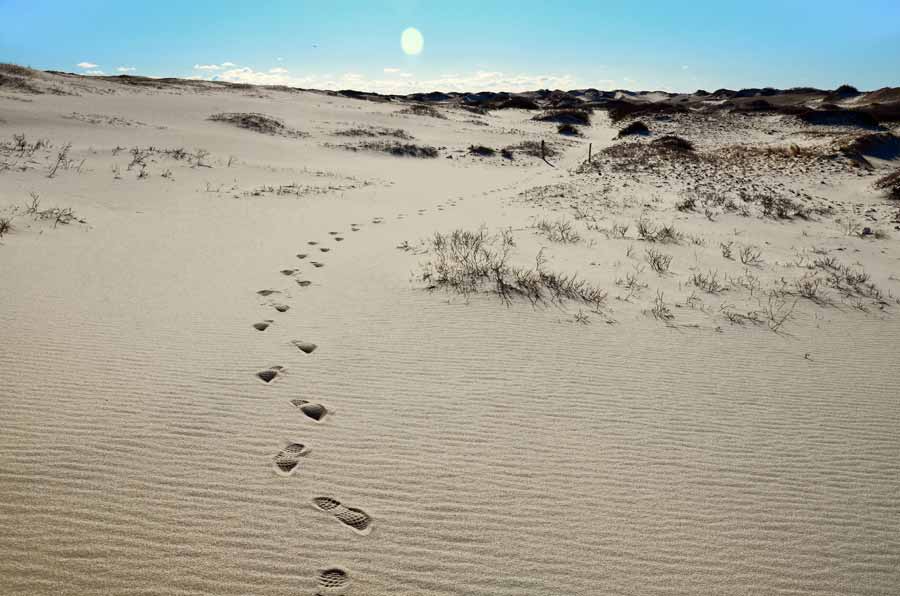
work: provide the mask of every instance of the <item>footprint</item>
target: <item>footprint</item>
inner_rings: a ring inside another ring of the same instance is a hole
[[[321,422],[328,413],[327,409],[323,404],[314,403],[301,399],[291,399],[291,404],[300,409],[302,413],[317,422]]]
[[[344,240],[344,238],[339,236],[335,236],[334,239],[334,240],[339,242]]]
[[[256,373],[256,375],[259,379],[268,384],[275,380],[282,372],[284,368],[280,366],[273,366],[265,370]]]
[[[299,259],[305,259],[308,255],[305,253],[299,253],[295,256]]]
[[[358,227],[351,227],[351,231],[354,232],[360,231],[360,228]]]
[[[282,475],[288,476],[294,473],[300,462],[300,458],[308,454],[309,450],[303,444],[297,443],[290,443],[274,457],[273,462],[276,472]]]
[[[331,249],[327,247],[321,247],[319,250],[324,253],[326,253],[330,251]]]
[[[301,287],[306,287],[310,286],[313,282],[306,280],[296,280],[296,283]]]
[[[318,244],[318,242],[316,241],[308,241],[307,245],[314,246]]]
[[[279,272],[286,276],[290,276],[295,274],[295,273],[299,272],[299,269],[284,269]]]
[[[371,531],[372,520],[370,516],[360,509],[351,507],[346,507],[337,500],[329,497],[317,497],[312,500],[312,503],[315,508],[332,515],[339,521],[361,535],[366,535]]]
[[[339,568],[328,568],[319,572],[318,579],[318,587],[317,596],[344,596],[349,589],[351,584],[351,580],[348,573],[344,570]]]
[[[314,267],[319,268],[323,267],[326,265],[324,263],[315,261],[311,261],[311,263]]]
[[[267,289],[263,289],[265,290],[261,290],[257,291],[257,294],[265,297],[276,293],[280,293],[279,291],[275,290]]]
[[[254,328],[258,331],[265,331],[270,325],[273,321],[271,320],[263,320],[265,321],[255,323],[253,324],[253,328]]]
[[[328,235],[336,236],[341,232],[332,231],[328,233],[330,234]]]
[[[290,306],[283,304],[274,304],[273,307],[279,312],[283,313],[289,310]]]
[[[295,340],[291,342],[291,343],[300,350],[307,354],[310,354],[317,349],[317,345],[313,343],[309,342],[305,342],[300,340]]]

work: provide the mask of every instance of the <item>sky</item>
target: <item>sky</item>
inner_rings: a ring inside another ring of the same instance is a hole
[[[583,88],[682,91],[701,89],[811,86],[829,89],[848,82],[863,90],[900,85],[900,0],[745,0],[632,0],[515,0],[388,0],[384,1],[226,0],[134,0],[0,0],[0,60],[41,69],[90,74],[193,77],[228,81],[328,89],[353,89],[391,93],[430,91],[510,91]],[[414,27],[423,42],[401,45],[402,32]]]

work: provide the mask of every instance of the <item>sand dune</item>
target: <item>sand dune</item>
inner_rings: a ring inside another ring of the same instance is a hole
[[[897,206],[873,183],[897,168],[897,160],[843,153],[838,146],[869,131],[854,126],[810,124],[795,114],[718,111],[638,114],[614,123],[599,106],[574,139],[521,109],[464,110],[455,97],[429,104],[437,118],[396,97],[372,101],[316,92],[162,81],[154,84],[33,72],[0,89],[0,215],[12,223],[0,240],[0,390],[4,419],[0,442],[0,594],[357,594],[361,595],[676,594],[893,594],[900,583],[900,408],[895,344],[900,341]],[[485,251],[509,250],[491,279],[463,265],[441,278],[435,235],[482,228]],[[361,147],[372,140],[435,148],[436,158]],[[215,114],[261,114],[284,127],[236,126]],[[574,278],[606,293],[593,304],[564,293]],[[651,134],[615,140],[620,129],[640,118]],[[557,153],[546,162],[536,155],[542,139]],[[667,134],[690,140],[691,150],[662,141]],[[510,284],[508,300],[496,295],[499,274]],[[677,99],[657,94],[640,96],[641,105]]]

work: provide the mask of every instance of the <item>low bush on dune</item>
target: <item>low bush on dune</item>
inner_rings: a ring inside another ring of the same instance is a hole
[[[585,109],[560,109],[558,110],[552,110],[535,116],[532,120],[547,122],[555,122],[563,124],[579,125],[590,126],[590,113]]]
[[[565,136],[582,136],[580,130],[575,126],[571,124],[566,123],[558,125],[557,130],[558,133]]]
[[[534,305],[570,301],[584,303],[599,311],[606,302],[607,292],[594,286],[573,274],[562,274],[547,270],[542,251],[537,254],[534,267],[520,267],[509,264],[509,259],[515,244],[511,231],[507,230],[492,236],[482,227],[478,231],[456,230],[447,234],[438,233],[427,243],[431,259],[423,268],[421,280],[426,283],[429,290],[445,289],[467,296],[478,293],[493,293],[510,305],[515,298],[525,298]]]
[[[693,143],[681,137],[674,135],[666,135],[652,141],[651,145],[663,152],[678,153],[693,153],[695,149]]]
[[[398,114],[409,115],[425,116],[440,119],[446,119],[446,116],[442,112],[431,106],[423,104],[413,104],[397,112]]]
[[[376,142],[364,142],[357,146],[348,146],[347,148],[353,150],[367,150],[387,153],[394,156],[403,157],[426,158],[434,158],[438,157],[438,150],[431,146],[406,143],[380,141]]]
[[[620,130],[616,138],[622,138],[626,136],[639,135],[650,135],[650,130],[642,121],[638,120],[629,124]]]
[[[889,198],[895,200],[900,200],[900,168],[894,172],[879,179],[875,182],[875,187],[880,190],[884,190]]]
[[[352,128],[332,133],[337,136],[358,137],[391,137],[406,140],[412,140],[414,137],[402,129],[391,129],[375,127],[369,127],[365,128]]]
[[[854,155],[859,154],[889,160],[900,156],[900,138],[889,132],[871,133],[858,136],[848,139],[840,143],[838,148],[842,153]]]
[[[31,83],[30,79],[34,78],[37,73],[33,69],[13,64],[4,63],[0,63],[0,89],[4,89],[22,93],[37,94],[42,94],[43,91]]]
[[[518,153],[538,158],[545,157],[554,157],[558,155],[558,151],[549,143],[544,144],[543,155],[541,143],[537,141],[524,141],[516,145],[511,145],[504,148],[503,151],[511,155]]]
[[[240,128],[249,130],[263,134],[291,137],[298,137],[305,136],[305,133],[288,127],[279,119],[259,113],[235,113],[220,113],[210,116],[208,120],[228,123]]]
[[[497,151],[492,148],[486,146],[480,145],[471,145],[468,149],[469,154],[477,155],[485,157],[489,157],[495,155]]]

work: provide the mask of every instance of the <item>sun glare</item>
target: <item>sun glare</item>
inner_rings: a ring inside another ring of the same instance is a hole
[[[401,39],[401,46],[404,52],[408,55],[418,55],[422,50],[424,46],[424,39],[420,31],[415,28],[407,28],[402,32]]]

